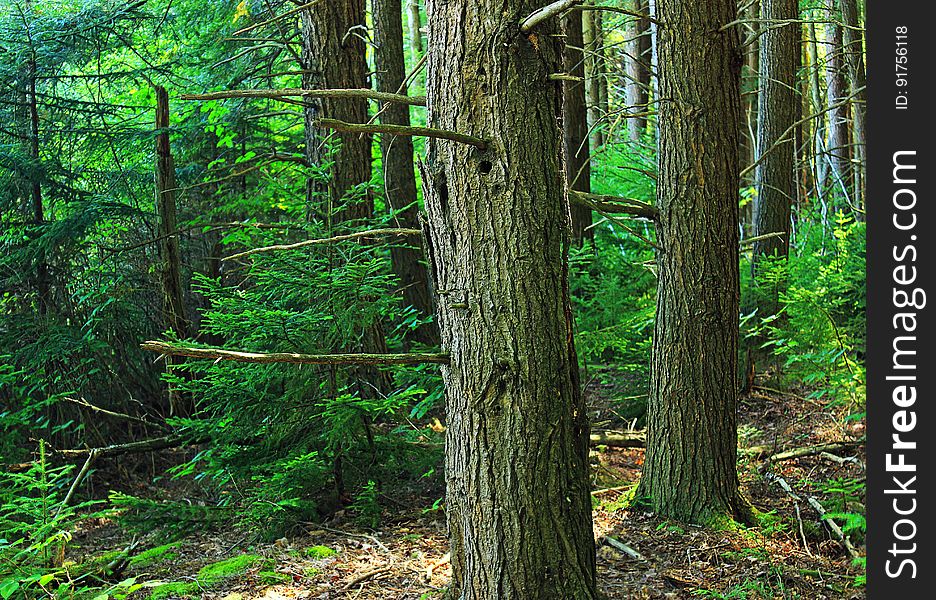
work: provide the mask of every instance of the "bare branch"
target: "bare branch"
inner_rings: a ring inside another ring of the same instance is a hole
[[[604,195],[593,194],[571,190],[569,192],[570,200],[580,205],[585,206],[602,213],[623,214],[655,220],[659,217],[659,210],[651,205],[635,199]]]
[[[520,26],[520,31],[525,34],[529,33],[539,24],[567,10],[577,4],[579,4],[584,0],[558,0],[548,5],[537,10],[524,19]]]
[[[475,146],[482,150],[486,150],[488,142],[480,138],[455,132],[426,127],[420,127],[383,124],[354,124],[332,119],[323,118],[316,121],[317,126],[343,132],[368,134],[375,133],[383,133],[402,136],[422,136],[450,140]]]
[[[183,94],[179,96],[183,100],[211,100],[231,98],[268,98],[277,99],[289,97],[328,98],[364,98],[387,102],[418,106],[426,106],[426,96],[410,96],[385,92],[380,92],[369,89],[314,89],[286,88],[284,89],[257,89],[225,90],[200,94]]]
[[[343,241],[365,237],[387,235],[421,235],[422,231],[418,229],[396,228],[385,228],[365,231],[325,238],[312,239],[290,244],[282,244],[256,248],[222,258],[222,261],[232,260],[248,256],[259,253],[295,249],[313,245],[330,243]]]
[[[262,353],[234,351],[216,348],[178,346],[158,341],[148,341],[141,344],[141,349],[159,353],[166,356],[183,356],[202,359],[228,360],[238,362],[261,364],[287,363],[297,364],[350,365],[397,365],[433,363],[440,364],[448,364],[450,356],[446,353],[373,354],[334,354],[316,355],[292,353]]]

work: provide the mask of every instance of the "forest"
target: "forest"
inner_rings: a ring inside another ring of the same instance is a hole
[[[865,180],[865,5],[856,0],[8,0],[0,12],[0,599],[397,599],[508,600],[864,598],[866,581]]]

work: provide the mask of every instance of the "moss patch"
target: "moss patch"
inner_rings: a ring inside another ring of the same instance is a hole
[[[160,562],[164,562],[176,559],[180,555],[175,550],[179,548],[181,542],[175,542],[146,550],[130,558],[129,565],[134,568],[143,568]]]
[[[196,595],[200,590],[216,587],[226,579],[243,574],[251,567],[264,561],[262,556],[250,554],[244,554],[204,566],[198,573],[195,582],[170,582],[154,588],[148,600],[162,600],[172,598],[187,598]]]
[[[337,555],[337,551],[326,546],[320,545],[316,545],[303,549],[303,555],[309,558],[318,559],[325,559]]]

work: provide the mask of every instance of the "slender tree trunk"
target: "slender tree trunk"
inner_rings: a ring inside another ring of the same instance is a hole
[[[852,172],[853,176],[854,202],[856,206],[863,209],[865,194],[864,177],[866,166],[865,125],[866,106],[865,101],[866,75],[864,61],[864,44],[857,0],[839,0],[845,26],[843,30],[843,49],[845,61],[848,67],[851,117],[852,148],[854,160]]]
[[[648,110],[649,70],[649,27],[650,23],[648,19],[631,18],[626,28],[625,61],[625,88],[626,102],[632,113],[644,113]],[[646,128],[646,117],[628,118],[627,126],[629,140],[638,142]],[[635,12],[647,14],[649,10],[646,0],[634,0],[631,7]]]
[[[38,228],[44,227],[44,213],[42,187],[39,175],[40,155],[40,124],[38,107],[37,84],[37,63],[33,54],[28,61],[26,81],[27,87],[26,99],[29,116],[29,128],[28,132],[29,148],[29,155],[34,164],[34,173],[31,178],[30,192],[32,213],[32,219]],[[37,305],[39,315],[45,315],[50,307],[51,299],[51,286],[49,270],[44,250],[40,250],[36,263],[36,287],[38,300]],[[27,9],[31,8],[28,2]]]
[[[163,319],[165,327],[181,340],[190,336],[190,325],[186,318],[184,291],[181,272],[182,266],[178,229],[175,191],[177,188],[174,163],[171,151],[168,129],[170,121],[168,92],[163,86],[156,86],[156,166],[155,173],[157,214],[158,218],[157,233],[159,240],[160,272],[163,302]],[[194,409],[192,397],[170,387],[169,392],[170,413],[177,416],[190,416]],[[167,369],[171,369],[172,359],[166,358]]]
[[[570,189],[590,193],[590,153],[589,148],[584,59],[583,18],[583,13],[579,11],[571,11],[562,21],[565,44],[563,57],[564,71],[583,80],[579,81],[564,81],[562,101],[563,150],[566,181]],[[571,207],[572,223],[572,239],[575,244],[580,245],[586,240],[593,240],[592,215],[590,208],[575,204]]]
[[[741,29],[745,43],[743,47],[744,57],[741,82],[743,115],[741,127],[742,155],[741,163],[742,169],[754,163],[757,157],[757,140],[759,89],[760,80],[758,74],[760,41],[758,37],[759,23],[752,23]],[[753,20],[759,18],[759,1],[755,0],[739,16],[745,19]],[[753,231],[753,203],[748,203],[742,213],[742,221]],[[751,173],[742,180],[742,187],[755,187],[754,177]]]
[[[603,73],[604,67],[603,41],[601,37],[600,20],[600,13],[596,11],[583,11],[583,46],[585,53],[585,65],[587,116],[590,135],[590,145],[592,153],[603,145],[605,137],[605,125],[602,122],[600,85],[604,77]]]
[[[329,223],[344,223],[369,217],[373,212],[373,199],[369,193],[348,194],[371,177],[371,136],[354,133],[339,134],[316,127],[316,120],[325,116],[352,123],[364,123],[367,119],[367,100],[363,98],[305,98],[306,156],[311,164],[322,165],[326,159],[325,146],[327,139],[340,143],[326,184],[313,178],[306,187],[310,212]],[[329,89],[368,88],[366,54],[365,0],[343,0],[339,2],[322,2],[301,13],[302,39],[303,87],[307,89]]]
[[[528,0],[428,0],[427,5],[429,28],[428,100],[431,126],[474,135],[490,141],[486,150],[450,141],[430,140],[423,178],[428,214],[431,264],[439,296],[438,308],[444,348],[451,353],[451,365],[441,368],[446,390],[446,504],[453,575],[449,598],[464,600],[568,600],[596,598],[595,561],[588,479],[588,423],[580,388],[567,283],[569,212],[561,168],[561,133],[558,124],[562,86],[547,77],[562,69],[561,50],[555,19],[540,24],[530,37],[518,32],[518,23],[542,4]]]
[[[850,170],[850,138],[848,126],[848,108],[845,102],[847,95],[847,88],[844,75],[842,27],[835,22],[824,24],[826,35],[826,78],[827,92],[826,96],[828,137],[827,144],[827,154],[831,171],[833,194],[840,197],[844,197],[847,202],[851,201]],[[833,21],[839,17],[835,9],[835,0],[828,0],[829,19]]]
[[[796,147],[793,129],[796,118],[796,107],[799,101],[796,91],[796,80],[798,49],[798,24],[792,23],[786,26],[767,28],[761,37],[759,75],[760,85],[757,134],[758,164],[755,170],[754,236],[782,232],[784,237],[772,237],[756,241],[753,248],[755,258],[773,255],[784,256],[788,255],[791,208],[796,193],[795,182],[795,167]],[[767,23],[784,20],[796,20],[798,13],[797,0],[761,0],[761,20]]]
[[[811,112],[816,115],[812,122],[813,132],[813,145],[812,156],[814,167],[814,173],[815,193],[820,203],[822,211],[823,226],[825,227],[827,216],[826,194],[827,190],[827,168],[825,144],[826,116],[823,110],[822,92],[820,78],[820,61],[815,23],[811,22],[806,25],[808,30],[809,82],[811,105]]]
[[[418,0],[406,0],[407,21],[410,44],[414,62],[420,58],[423,52],[423,46],[421,28],[421,19]]]
[[[703,4],[692,0],[658,0],[659,35],[660,113],[660,163],[658,179],[659,234],[657,315],[653,342],[647,449],[639,492],[659,515],[701,523],[722,515],[747,516],[740,494],[736,463],[737,431],[736,427],[739,291],[738,215],[740,91],[741,56],[737,29],[722,27],[736,18],[735,0],[712,0]]]
[[[412,137],[383,134],[380,139],[386,203],[395,217],[397,227],[420,229],[420,224],[413,156]],[[381,91],[406,94],[402,15],[401,0],[372,0],[375,50],[374,51],[377,90]],[[431,315],[432,311],[427,268],[423,261],[424,253],[420,244],[413,244],[408,241],[391,247],[391,263],[403,289],[403,297],[406,304],[413,307],[422,315]],[[382,106],[379,112],[381,123],[410,126],[409,107],[401,104],[389,103]],[[417,330],[415,339],[428,344],[437,344],[439,340],[436,323],[429,323]]]

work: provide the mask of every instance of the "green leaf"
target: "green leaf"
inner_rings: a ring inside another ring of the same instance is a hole
[[[9,599],[19,588],[21,583],[16,579],[8,579],[0,583],[0,596],[5,600]]]

